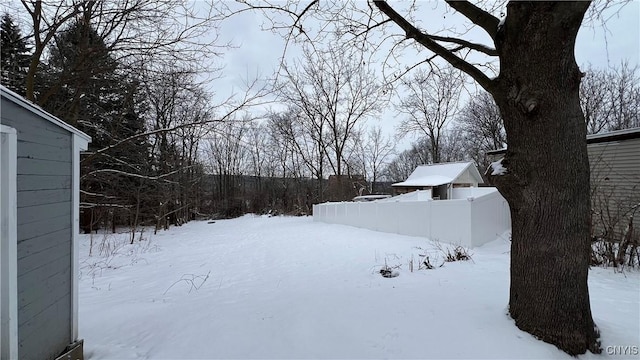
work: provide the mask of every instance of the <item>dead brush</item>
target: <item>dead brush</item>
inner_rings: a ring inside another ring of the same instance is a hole
[[[617,235],[612,231],[599,238],[592,239],[591,248],[591,266],[612,267],[618,271],[624,271],[625,268],[636,269],[640,268],[640,246],[637,235],[635,235],[633,224],[633,216],[629,216],[627,227],[621,235]]]
[[[472,254],[469,249],[460,245],[451,245],[443,246],[439,241],[434,241],[435,247],[439,252],[443,254],[445,262],[466,261],[473,261]]]
[[[445,256],[445,261],[447,262],[462,261],[467,261],[471,260],[471,256],[468,252],[468,250],[461,246],[456,246],[455,248],[451,249],[452,248],[447,248],[447,252]],[[452,252],[453,249],[453,254]]]
[[[399,276],[399,272],[397,271],[401,268],[400,264],[393,266],[389,266],[387,262],[387,259],[385,257],[385,263],[383,267],[379,270],[379,272],[383,277],[387,278],[391,278]]]
[[[422,253],[418,254],[419,259],[418,261],[418,270],[431,270],[444,265],[444,261],[439,262],[442,260],[438,254],[431,254],[424,249],[420,247],[415,248],[422,251]],[[412,255],[410,266],[413,269],[413,255]],[[441,264],[437,265],[439,263]]]

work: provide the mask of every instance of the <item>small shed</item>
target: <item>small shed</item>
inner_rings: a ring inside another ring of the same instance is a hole
[[[0,359],[83,359],[82,342],[78,336],[78,245],[76,239],[78,232],[80,151],[86,149],[91,138],[1,85],[0,118],[0,304],[1,315],[0,334]]]
[[[431,197],[435,200],[442,200],[452,198],[452,189],[459,187],[476,187],[480,184],[484,183],[482,177],[473,162],[455,162],[451,163],[442,163],[418,166],[406,180],[392,185],[396,194],[401,194],[418,190],[431,191]]]

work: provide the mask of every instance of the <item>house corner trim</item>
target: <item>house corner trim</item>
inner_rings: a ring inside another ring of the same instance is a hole
[[[80,204],[80,152],[87,149],[88,145],[88,141],[77,134],[73,134],[72,139],[72,199],[71,203],[72,209],[72,254],[71,265],[72,287],[72,315],[71,338],[72,342],[78,341],[78,306],[79,294],[78,290],[79,272],[79,246],[78,242],[79,228]]]
[[[0,359],[18,359],[17,280],[17,134],[15,129],[4,125],[0,125],[0,166],[2,170],[0,174],[0,297]]]

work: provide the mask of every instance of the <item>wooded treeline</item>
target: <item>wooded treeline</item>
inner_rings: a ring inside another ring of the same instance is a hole
[[[251,82],[245,92],[222,103],[212,103],[214,83],[199,80],[216,65],[203,61],[226,50],[214,41],[190,48],[199,35],[216,30],[215,21],[196,13],[181,1],[137,1],[131,2],[83,2],[55,7],[41,2],[24,4],[29,16],[23,30],[9,13],[2,16],[2,83],[93,138],[81,161],[81,225],[85,232],[105,227],[155,225],[157,229],[199,218],[234,217],[248,212],[261,213],[311,214],[311,205],[328,200],[348,200],[358,195],[390,192],[389,182],[404,180],[418,164],[472,159],[482,170],[489,164],[485,152],[506,146],[505,132],[498,109],[490,95],[479,91],[469,98],[465,79],[451,69],[419,71],[402,79],[394,91],[381,82],[374,64],[369,64],[356,49],[316,46],[303,48],[303,57],[282,65],[278,82],[264,89]],[[588,69],[580,93],[589,133],[639,126],[640,89],[637,69],[624,64],[610,70]],[[386,134],[376,122],[386,108],[393,108],[398,121],[395,134]],[[268,93],[285,106],[273,111],[255,107]],[[416,139],[409,150],[396,152],[396,142],[407,135]],[[213,71],[215,78],[224,75],[223,71]]]

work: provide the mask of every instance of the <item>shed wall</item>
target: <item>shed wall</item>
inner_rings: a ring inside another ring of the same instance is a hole
[[[475,187],[479,186],[478,185],[478,181],[471,173],[471,171],[469,167],[468,169],[463,172],[459,177],[455,179],[453,183],[456,184],[470,184]],[[476,165],[471,165],[474,166]]]
[[[2,97],[1,108],[1,123],[17,129],[17,199],[18,225],[17,229],[18,277],[18,321],[19,355],[21,359],[53,359],[62,352],[71,341],[71,299],[72,293],[71,270],[72,230],[71,195],[72,158],[71,133]]]

